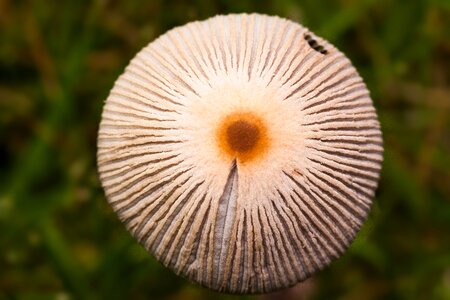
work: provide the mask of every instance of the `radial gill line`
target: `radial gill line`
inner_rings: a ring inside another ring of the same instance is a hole
[[[221,277],[223,276],[226,266],[226,260],[228,253],[228,245],[233,228],[236,216],[236,208],[238,187],[238,175],[236,161],[234,159],[223,192],[219,200],[219,205],[217,211],[214,238],[214,268],[213,281],[217,283],[221,282]]]

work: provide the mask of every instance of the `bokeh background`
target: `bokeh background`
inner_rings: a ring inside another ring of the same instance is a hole
[[[413,1],[355,0],[202,1],[110,1],[106,0],[46,1],[0,0],[0,299],[277,299],[282,297],[296,299],[450,299],[450,0]],[[346,254],[305,284],[283,294],[239,297],[218,294],[192,284],[174,275],[163,267],[133,240],[106,202],[96,171],[96,137],[103,103],[115,80],[133,56],[145,45],[167,30],[190,21],[230,12],[258,12],[285,17],[300,22],[334,44],[350,58],[368,85],[381,122],[386,150],[380,184],[370,217]]]

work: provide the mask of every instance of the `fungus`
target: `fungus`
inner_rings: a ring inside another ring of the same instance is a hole
[[[298,24],[278,17],[241,14],[215,17],[173,29],[152,42],[136,55],[116,82],[104,106],[98,140],[98,166],[100,176],[108,201],[131,233],[146,249],[168,268],[188,279],[215,290],[231,293],[265,293],[288,287],[307,278],[344,253],[367,216],[378,181],[383,151],[379,122],[366,86],[349,60],[333,46]]]

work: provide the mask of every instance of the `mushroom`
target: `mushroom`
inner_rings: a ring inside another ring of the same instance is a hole
[[[344,253],[367,217],[378,181],[383,151],[379,122],[366,86],[349,60],[333,46],[301,25],[282,18],[255,14],[239,14],[215,17],[175,28],[152,42],[136,55],[116,82],[104,106],[98,139],[98,170],[108,201],[131,233],[156,259],[179,275],[214,290],[231,293],[265,293],[292,286],[317,272]]]

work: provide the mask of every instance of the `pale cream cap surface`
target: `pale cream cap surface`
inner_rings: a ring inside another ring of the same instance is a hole
[[[376,113],[364,83],[348,59],[333,46],[296,23],[276,17],[240,14],[216,17],[176,28],[163,35],[139,52],[116,82],[105,104],[98,139],[98,166],[101,180],[109,202],[135,238],[156,258],[175,272],[193,281],[216,290],[234,293],[263,293],[285,288],[305,279],[326,266],[346,250],[367,216],[378,181],[383,152],[380,128]]]

